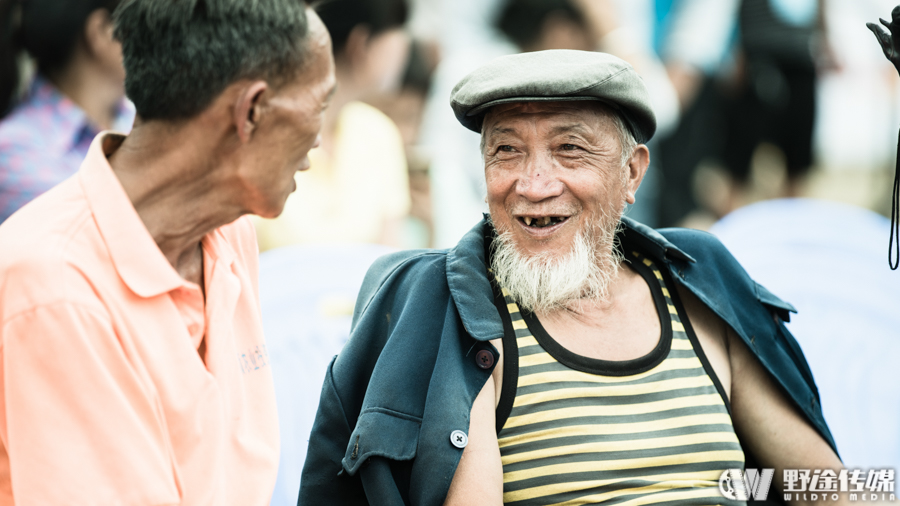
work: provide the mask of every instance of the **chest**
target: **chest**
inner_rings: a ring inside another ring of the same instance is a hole
[[[562,343],[574,342],[560,338],[533,315],[517,313],[515,303],[509,304],[509,316],[516,335],[503,339],[505,357],[504,382],[516,382],[513,399],[501,399],[498,412],[502,425],[498,437],[503,467],[505,503],[527,505],[566,503],[574,505],[633,500],[644,504],[683,500],[693,504],[722,503],[716,481],[725,469],[743,467],[743,453],[732,426],[727,401],[713,371],[704,358],[696,337],[660,277],[652,298],[654,313],[657,299],[662,311],[653,315],[659,326],[649,352],[619,361],[581,355]],[[617,337],[628,341],[628,333]]]
[[[542,326],[563,347],[577,354],[594,359],[619,361],[636,359],[649,353],[658,345],[662,330],[667,324],[668,311],[660,282],[656,275],[660,272],[644,269],[636,271],[624,264],[620,269],[625,271],[615,300],[603,305],[586,310],[582,313],[563,310],[551,315],[538,315]]]
[[[205,304],[202,294],[180,289],[146,298],[137,296],[124,287],[100,293],[107,307],[125,359],[142,390],[141,395],[152,408],[153,421],[162,428],[175,471],[182,486],[185,503],[232,503],[221,496],[230,494],[241,500],[232,504],[256,503],[258,498],[240,497],[253,488],[223,482],[225,476],[237,473],[249,482],[269,479],[277,466],[278,442],[274,390],[258,305],[249,280],[241,271],[230,266],[212,264],[207,270]]]

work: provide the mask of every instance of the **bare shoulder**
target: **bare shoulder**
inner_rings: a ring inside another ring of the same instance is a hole
[[[677,293],[685,309],[690,326],[693,330],[701,347],[702,351],[719,380],[727,396],[731,398],[733,372],[730,357],[729,329],[727,324],[687,289],[676,284]]]

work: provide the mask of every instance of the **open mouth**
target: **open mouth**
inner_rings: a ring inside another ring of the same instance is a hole
[[[537,217],[523,216],[518,218],[518,220],[528,227],[533,228],[543,228],[553,226],[564,222],[570,217],[566,216],[545,216]]]

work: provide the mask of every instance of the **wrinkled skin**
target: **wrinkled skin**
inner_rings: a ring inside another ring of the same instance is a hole
[[[889,22],[884,19],[879,19],[880,23],[889,30],[887,31],[876,23],[867,23],[867,27],[874,33],[878,41],[881,46],[885,56],[894,66],[900,74],[900,4],[892,10],[892,21]]]

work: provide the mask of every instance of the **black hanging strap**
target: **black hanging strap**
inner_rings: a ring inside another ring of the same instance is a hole
[[[891,228],[889,246],[889,265],[892,270],[896,270],[900,264],[900,135],[898,135],[898,142],[897,159],[895,169],[895,177],[893,187],[891,217]],[[896,244],[897,250],[893,251]]]

